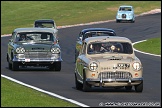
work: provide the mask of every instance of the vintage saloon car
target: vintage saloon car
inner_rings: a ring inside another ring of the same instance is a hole
[[[116,21],[117,23],[121,21],[131,21],[133,24],[135,21],[135,16],[133,6],[123,5],[121,6],[120,6],[117,12],[116,19]]]
[[[115,36],[116,34],[114,30],[113,29],[103,28],[87,28],[82,30],[81,30],[78,37],[76,42],[75,53],[75,62],[76,60],[76,59],[79,54],[79,52],[81,48],[83,42],[86,38],[100,36]]]
[[[56,37],[58,38],[58,31],[55,21],[52,19],[38,19],[40,20],[35,20],[34,25],[34,27],[45,28],[49,28],[53,29]]]
[[[46,28],[18,28],[13,31],[11,39],[9,41],[8,45],[7,58],[9,69],[11,69],[14,71],[19,70],[20,66],[22,67],[33,66],[43,66],[47,67],[51,70],[60,71],[61,69],[61,64],[62,60],[61,55],[61,49],[58,43],[58,41],[54,35],[54,31],[50,29]]]
[[[135,87],[135,91],[138,92],[142,92],[143,88],[143,68],[141,62],[135,55],[132,45],[131,41],[128,38],[116,36],[103,36],[99,37],[91,37],[84,40],[82,48],[78,57],[77,56],[75,71],[75,80],[76,88],[79,89],[83,89],[83,91],[90,91],[92,87],[96,86],[97,87],[112,87],[116,88],[125,87],[126,90],[131,90],[133,85]]]

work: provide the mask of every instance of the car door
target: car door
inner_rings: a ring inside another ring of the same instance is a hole
[[[77,59],[77,65],[76,63],[77,66],[78,74],[80,78],[81,81],[83,77],[83,72],[85,61],[84,62],[83,57],[85,57],[86,44],[85,42],[82,46],[82,50],[81,48],[79,55]]]
[[[8,55],[11,60],[11,55],[12,51],[14,48],[14,41],[16,34],[16,32],[13,32],[11,38],[10,40],[9,38],[8,49]]]
[[[81,48],[82,46],[82,42],[83,34],[82,36],[83,33],[81,31],[77,39],[76,44],[76,56],[78,56]]]

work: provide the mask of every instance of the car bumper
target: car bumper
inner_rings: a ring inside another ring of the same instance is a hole
[[[60,62],[58,61],[62,62],[63,60],[62,61],[61,57],[57,57],[45,58],[18,58],[16,54],[12,60],[14,62],[21,62],[25,63],[36,62]]]
[[[135,85],[139,84],[143,81],[143,77],[139,78],[135,78],[125,79],[103,79],[95,78],[97,79],[87,78],[86,81],[90,84],[96,86],[122,86]]]

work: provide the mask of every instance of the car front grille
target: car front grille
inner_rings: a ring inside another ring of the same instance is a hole
[[[25,54],[25,58],[48,58],[52,56],[47,53],[49,52],[26,52]]]
[[[132,74],[129,72],[101,72],[98,76],[98,78],[107,79],[127,79],[132,78]]]
[[[126,14],[122,14],[122,18],[126,18]]]

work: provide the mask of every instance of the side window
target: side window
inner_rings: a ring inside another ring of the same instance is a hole
[[[16,36],[16,32],[13,32],[12,35],[11,39],[15,40]]]
[[[86,45],[88,44],[84,43],[83,42],[82,51],[81,49],[81,54],[85,54],[86,52]]]

